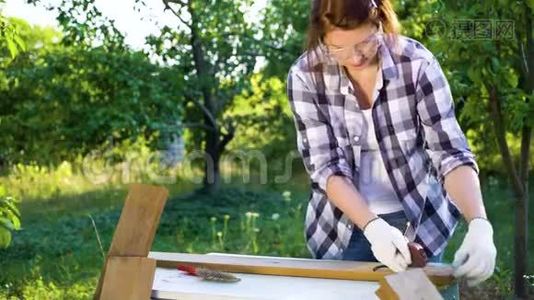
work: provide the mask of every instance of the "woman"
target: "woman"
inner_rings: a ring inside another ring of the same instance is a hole
[[[315,258],[379,261],[396,272],[405,270],[411,262],[407,241],[415,241],[423,247],[430,261],[439,262],[461,214],[468,223],[468,231],[454,258],[455,277],[465,276],[470,286],[485,280],[493,273],[496,255],[492,227],[486,216],[478,180],[478,166],[455,117],[453,101],[447,81],[435,57],[422,44],[398,33],[399,25],[389,0],[312,0],[307,49],[289,69],[287,91],[297,131],[297,146],[311,179],[312,189],[305,220],[307,247]]]

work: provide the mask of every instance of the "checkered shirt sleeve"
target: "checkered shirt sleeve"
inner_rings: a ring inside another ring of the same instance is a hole
[[[420,73],[416,87],[417,110],[422,126],[428,151],[435,169],[438,175],[438,179],[442,182],[447,174],[458,166],[465,165],[471,166],[478,174],[479,169],[473,154],[468,146],[466,138],[455,117],[454,104],[449,85],[443,72],[437,60],[435,58],[423,67]]]
[[[303,160],[305,168],[310,176],[312,183],[316,185],[325,192],[327,180],[331,175],[340,175],[348,177],[352,180],[352,172],[342,150],[338,145],[329,121],[328,116],[319,107],[317,101],[317,93],[306,80],[306,76],[293,65],[288,74],[287,81],[287,92],[295,126],[297,135],[297,148]]]

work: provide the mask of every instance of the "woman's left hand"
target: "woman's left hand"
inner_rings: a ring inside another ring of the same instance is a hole
[[[454,271],[453,276],[458,277],[466,276],[468,286],[474,286],[487,279],[492,275],[494,270],[496,257],[496,248],[493,241],[493,231],[491,223],[487,219],[475,218],[469,222],[468,231],[465,236],[462,244],[455,254],[453,264]]]

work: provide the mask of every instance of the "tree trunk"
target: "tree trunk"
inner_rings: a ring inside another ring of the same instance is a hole
[[[527,299],[529,292],[529,286],[525,276],[527,275],[528,259],[528,205],[529,195],[528,182],[530,150],[532,132],[532,128],[528,122],[528,115],[523,121],[523,125],[521,133],[521,148],[519,170],[519,176],[522,187],[522,193],[517,193],[516,216],[516,235],[514,244],[515,246],[515,266],[514,283],[515,297],[521,299]],[[523,50],[520,56],[523,63],[521,70],[521,76],[523,88],[527,93],[534,93],[534,51],[533,20],[532,14],[526,13],[526,33],[525,46],[522,46]],[[530,9],[525,2],[524,6],[527,12]]]
[[[517,299],[527,299],[528,295],[528,285],[525,276],[527,274],[528,258],[527,244],[528,238],[527,234],[528,230],[528,195],[524,194],[522,197],[517,197],[515,212],[515,228],[514,253],[514,285],[515,295]]]
[[[205,136],[205,160],[203,186],[202,190],[211,193],[217,191],[220,185],[220,177],[219,164],[221,152],[220,141],[220,129],[216,118],[218,114],[217,107],[212,90],[212,84],[216,81],[209,68],[208,62],[206,60],[203,45],[199,33],[198,23],[196,11],[193,8],[191,2],[188,2],[188,10],[191,16],[191,38],[190,42],[192,47],[192,51],[198,83],[202,94],[203,102],[194,101],[201,109],[204,115],[204,125],[213,130],[207,130]]]
[[[525,275],[527,275],[528,259],[528,202],[529,198],[528,187],[529,158],[532,130],[526,123],[522,129],[520,162],[519,175],[523,187],[522,191],[523,191],[522,195],[517,195],[516,212],[516,233],[514,245],[515,263],[514,285],[515,295],[518,298],[523,299],[527,299],[528,295],[528,284]]]
[[[192,49],[193,61],[202,101],[200,101],[198,95],[194,94],[187,97],[189,101],[194,102],[202,112],[204,118],[202,124],[193,123],[194,127],[202,127],[205,131],[204,141],[205,145],[204,151],[205,159],[203,185],[202,190],[211,193],[216,192],[220,186],[220,158],[227,144],[233,139],[235,132],[235,126],[232,122],[220,125],[217,119],[222,105],[217,103],[215,96],[216,85],[218,84],[213,67],[206,58],[205,44],[203,44],[199,27],[199,16],[193,5],[193,0],[185,1],[170,1],[162,0],[165,6],[165,10],[169,10],[186,26],[190,29],[190,38],[189,42]],[[182,8],[186,8],[190,16],[189,22],[183,18],[181,13]],[[180,4],[180,9],[176,10],[171,7],[169,3]],[[224,127],[226,133],[220,130]]]
[[[204,174],[203,185],[202,190],[207,193],[212,194],[219,190],[220,184],[220,157],[221,155],[219,147],[219,133],[214,131],[208,131],[206,134],[206,147],[205,152],[207,156],[205,161]]]
[[[516,170],[505,136],[505,126],[502,115],[502,110],[498,96],[497,90],[495,86],[488,86],[489,96],[489,108],[493,121],[495,134],[501,155],[509,177],[512,181],[512,186],[515,197],[515,227],[514,250],[514,288],[516,299],[527,299],[528,295],[528,287],[526,278],[528,262],[527,250],[528,234],[528,175],[529,163],[530,143],[532,131],[525,120],[521,133],[521,150],[519,168]]]

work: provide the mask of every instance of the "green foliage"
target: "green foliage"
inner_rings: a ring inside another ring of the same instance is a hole
[[[22,209],[27,218],[25,229],[17,233],[10,248],[0,251],[0,265],[4,266],[0,274],[1,298],[46,299],[83,299],[92,292],[99,274],[103,261],[89,214],[94,220],[105,250],[109,247],[115,226],[119,218],[122,202],[126,194],[126,186],[118,186],[99,188],[72,195],[68,188],[75,190],[75,186],[68,185],[59,193],[50,198],[32,199]],[[308,256],[303,240],[302,230],[303,204],[306,200],[305,194],[292,194],[241,187],[228,187],[214,197],[203,194],[192,194],[169,199],[163,213],[153,247],[153,251],[172,251],[202,253],[212,251],[225,251],[240,253],[288,256]],[[180,188],[179,194],[187,190]],[[65,176],[70,182],[72,177]]]
[[[18,201],[12,197],[7,195],[6,189],[0,184],[0,248],[7,248],[10,244],[12,239],[11,234],[12,231],[19,230],[21,229],[21,219],[20,213],[18,209],[15,205]]]
[[[101,188],[136,182],[154,182],[158,184],[167,183],[175,183],[176,188],[182,187],[177,182],[178,178],[183,182],[194,183],[195,170],[193,167],[191,174],[187,171],[177,168],[169,168],[162,166],[160,152],[151,149],[151,141],[140,137],[134,141],[126,140],[116,144],[106,143],[92,151],[89,155],[76,157],[73,161],[63,161],[55,166],[45,166],[34,163],[25,164],[21,163],[13,164],[7,171],[5,176],[0,177],[0,185],[10,186],[10,195],[17,199],[24,199],[28,202],[37,201],[34,205],[41,206],[39,199],[48,198],[54,198],[60,195],[77,195],[93,190],[97,187]],[[73,208],[79,209],[83,204],[82,200],[72,203]],[[49,210],[44,202],[40,208],[43,214]]]
[[[267,78],[262,74],[255,74],[251,79],[251,89],[236,97],[234,106],[224,114],[236,121],[238,125],[237,130],[237,135],[229,146],[229,150],[250,149],[261,149],[268,160],[282,157],[288,152],[295,148],[294,137],[294,130],[290,111],[285,92],[285,84],[279,79],[275,77]]]
[[[11,24],[15,27],[20,39],[25,45],[21,52],[24,54],[29,50],[36,49],[49,49],[57,45],[61,41],[62,37],[62,33],[52,27],[44,27],[30,24],[23,19],[18,18],[14,17],[9,17],[8,19]]]
[[[12,238],[12,231],[20,230],[21,226],[20,214],[18,209],[15,204],[17,201],[12,197],[8,195],[4,186],[0,184],[0,248],[6,248],[10,245]],[[6,48],[12,60],[18,55],[19,50],[24,50],[25,45],[20,37],[17,26],[13,24],[13,22],[0,14],[0,49],[5,50]],[[9,62],[9,60],[2,60],[1,65]]]
[[[526,21],[530,11],[522,2],[506,1],[486,1],[482,3],[473,3],[438,0],[426,1],[399,1],[397,7],[404,30],[404,34],[411,36],[419,40],[435,54],[443,68],[448,79],[456,102],[457,114],[473,148],[483,171],[496,172],[504,170],[500,154],[495,142],[493,123],[487,121],[493,119],[489,114],[489,90],[492,86],[496,87],[501,103],[509,143],[511,150],[517,150],[520,138],[517,133],[523,124],[534,121],[534,102],[528,100],[533,95],[522,70],[522,50],[526,45],[528,31]],[[506,21],[514,22],[511,31],[505,31]],[[513,151],[513,155],[518,155],[519,151]]]
[[[0,97],[5,100],[0,103],[0,130],[4,133],[0,138],[1,143],[9,146],[0,150],[0,157],[14,163],[22,161],[34,161],[40,164],[58,163],[64,160],[71,160],[80,155],[85,155],[107,141],[119,142],[126,139],[134,139],[138,136],[151,136],[180,119],[182,109],[180,105],[181,98],[180,91],[182,83],[172,76],[172,69],[155,65],[141,52],[125,51],[107,51],[105,47],[86,48],[82,47],[68,47],[52,44],[48,33],[38,42],[33,31],[28,38],[35,45],[46,45],[29,50],[5,67],[5,82],[0,88]]]
[[[58,13],[56,19],[59,23],[62,29],[63,35],[61,42],[66,47],[74,46],[86,49],[96,47],[101,47],[109,51],[125,51],[127,48],[124,43],[124,35],[114,26],[114,21],[102,15],[92,0],[63,0],[48,8],[53,9]],[[26,0],[31,4],[39,4],[42,0]]]
[[[305,45],[309,11],[311,1],[298,1],[270,0],[264,12],[263,19],[261,23],[262,51],[268,64],[263,71],[266,77],[275,76],[283,80],[286,78],[289,67],[303,52]]]
[[[7,50],[11,59],[13,59],[16,57],[20,50],[24,50],[26,45],[22,39],[17,31],[17,26],[10,20],[4,16],[0,15],[0,42],[1,48]]]
[[[240,94],[250,86],[250,78],[256,64],[256,58],[261,55],[259,42],[256,36],[257,29],[250,23],[244,20],[244,10],[252,4],[248,0],[232,1],[207,1],[192,0],[183,2],[163,1],[168,6],[167,11],[176,14],[177,26],[173,27],[166,26],[157,34],[147,37],[146,43],[150,48],[149,53],[159,58],[164,62],[175,66],[175,78],[184,82],[183,93],[188,103],[184,106],[184,123],[193,124],[186,135],[186,146],[188,150],[197,149],[207,149],[206,136],[214,131],[218,134],[227,134],[234,121],[224,117],[224,112],[234,106],[233,101],[235,96]],[[206,120],[206,110],[216,121],[216,126],[210,123],[199,126],[199,120]]]

